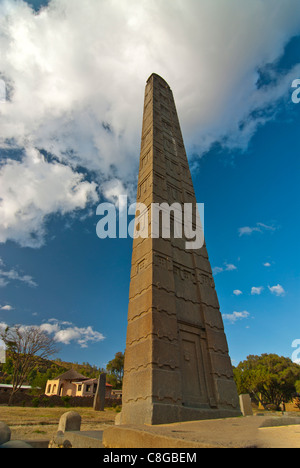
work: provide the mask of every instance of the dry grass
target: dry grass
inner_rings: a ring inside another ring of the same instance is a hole
[[[31,408],[0,406],[0,421],[5,422],[10,428],[12,433],[11,440],[26,440],[49,439],[56,433],[60,417],[64,413],[68,411],[76,411],[81,415],[82,421],[81,430],[102,430],[109,425],[114,424],[116,413],[113,409],[106,409],[102,412],[97,412],[90,408]]]

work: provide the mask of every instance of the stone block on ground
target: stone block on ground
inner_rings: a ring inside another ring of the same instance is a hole
[[[58,431],[66,432],[71,431],[80,431],[81,423],[81,418],[80,414],[74,411],[71,411],[64,413],[61,417],[59,422]]]
[[[104,411],[105,403],[106,382],[106,373],[102,373],[99,377],[98,382],[96,393],[94,399],[93,405],[93,409],[96,411]]]
[[[251,399],[249,394],[242,394],[240,395],[239,396],[240,408],[243,415],[244,416],[252,416],[253,414],[252,406],[251,403]]]
[[[11,435],[11,431],[9,427],[3,422],[0,422],[0,446],[10,441]]]

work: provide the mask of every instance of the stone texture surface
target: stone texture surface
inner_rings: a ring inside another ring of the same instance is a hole
[[[127,335],[124,370],[122,414],[117,418],[119,424],[158,424],[179,421],[240,415],[239,402],[228,352],[228,348],[211,268],[205,244],[199,250],[186,250],[185,238],[176,238],[173,227],[178,218],[177,212],[171,224],[171,238],[134,238],[133,245]],[[156,74],[152,74],[146,83],[137,200],[150,208],[152,203],[179,203],[182,208],[185,203],[191,203],[196,214],[196,200],[172,92],[167,83]],[[149,231],[155,227],[143,211],[136,221],[138,231],[143,226],[148,226]]]
[[[80,414],[74,411],[70,411],[65,413],[60,417],[58,431],[62,431],[63,433],[69,431],[80,431],[81,423],[81,418]]]
[[[72,446],[70,442],[66,437],[63,431],[59,430],[50,441],[47,447],[52,449],[55,448],[72,448]]]
[[[106,375],[105,373],[101,373],[99,377],[98,382],[97,389],[94,397],[93,408],[96,411],[104,411],[105,403],[106,383]]]
[[[241,394],[240,396],[239,394],[240,408],[243,415],[244,416],[251,416],[253,415],[253,411],[251,403],[251,399],[249,394]]]
[[[300,432],[299,417],[283,417],[276,415],[263,417],[250,416],[247,417],[187,422],[147,426],[143,425],[113,426],[105,429],[103,435],[103,447],[108,448],[173,448],[177,449],[182,448],[300,448]]]
[[[72,448],[103,448],[102,439],[103,431],[77,431],[75,432],[68,432],[67,437],[68,437],[68,441]]]
[[[24,441],[13,440],[8,442],[0,446],[1,449],[10,449],[21,448],[19,449],[28,448],[33,448],[30,444]]]
[[[11,435],[11,431],[9,427],[3,422],[0,422],[0,446],[10,441]]]

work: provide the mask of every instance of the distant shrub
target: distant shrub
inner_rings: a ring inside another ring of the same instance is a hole
[[[64,406],[67,408],[71,407],[70,406],[70,401],[72,397],[67,395],[66,396],[62,396],[61,399],[64,403]]]
[[[44,406],[46,407],[50,406],[49,398],[47,397],[43,397],[41,401]]]
[[[38,407],[39,405],[39,399],[40,398],[36,397],[32,399],[32,406],[34,407]]]

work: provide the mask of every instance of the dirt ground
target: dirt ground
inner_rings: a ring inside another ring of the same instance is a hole
[[[108,408],[103,411],[97,412],[90,408],[28,408],[0,406],[0,420],[8,425],[12,431],[11,440],[35,440],[39,439],[50,440],[57,430],[60,416],[67,411],[76,411],[81,415],[82,419],[81,430],[85,431],[90,430],[101,430],[109,425],[113,425],[117,413],[114,409]]]

